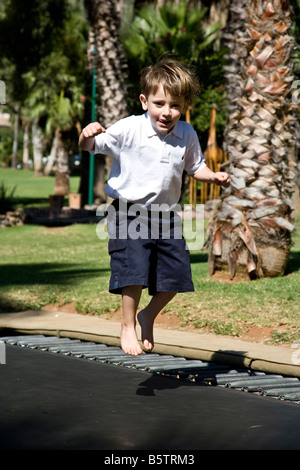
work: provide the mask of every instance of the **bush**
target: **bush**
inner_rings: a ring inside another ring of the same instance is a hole
[[[5,214],[7,211],[14,210],[13,202],[14,200],[14,195],[16,188],[17,187],[13,187],[13,188],[9,190],[9,189],[5,187],[4,182],[1,182],[0,187],[0,214]]]
[[[13,131],[10,129],[1,129],[0,150],[0,164],[2,164],[2,166],[9,166],[10,162],[10,156],[12,152],[13,144]]]

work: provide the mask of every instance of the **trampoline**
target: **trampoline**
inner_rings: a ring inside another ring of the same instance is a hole
[[[222,387],[207,386],[202,383],[181,380],[139,369],[120,367],[115,364],[89,360],[79,357],[56,354],[38,349],[25,348],[6,344],[6,364],[1,366],[0,416],[1,450],[105,450],[103,458],[112,458],[112,451],[132,455],[138,451],[175,454],[179,452],[196,457],[201,450],[300,450],[300,405]]]

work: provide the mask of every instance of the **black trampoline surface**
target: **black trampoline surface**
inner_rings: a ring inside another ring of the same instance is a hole
[[[43,351],[26,349],[7,345],[6,351],[6,364],[0,366],[1,383],[0,398],[0,450],[68,450],[145,451],[250,450],[300,450],[300,406],[219,387],[205,386],[136,370],[71,357],[57,356]]]

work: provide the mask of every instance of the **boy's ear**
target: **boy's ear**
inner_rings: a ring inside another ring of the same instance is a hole
[[[142,105],[143,110],[146,111],[148,110],[147,99],[145,95],[141,94],[140,97],[140,101]]]

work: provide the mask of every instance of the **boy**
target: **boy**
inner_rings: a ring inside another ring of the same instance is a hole
[[[172,59],[166,58],[144,70],[141,79],[142,91],[140,101],[145,114],[122,119],[106,130],[97,122],[90,124],[82,130],[78,144],[86,151],[110,155],[114,160],[106,190],[107,195],[114,199],[113,206],[117,212],[117,221],[121,221],[120,205],[125,200],[129,215],[131,204],[139,204],[151,214],[151,207],[164,204],[171,208],[179,202],[183,171],[185,170],[197,180],[229,187],[229,174],[222,172],[214,173],[206,166],[196,133],[192,127],[180,118],[186,111],[199,91],[199,84],[194,74],[184,65]],[[141,327],[143,345],[146,351],[151,351],[154,345],[153,334],[153,327],[156,316],[178,292],[194,291],[191,275],[189,256],[184,239],[172,236],[164,237],[161,232],[161,225],[159,221],[160,233],[155,239],[149,231],[148,237],[132,238],[121,233],[121,225],[117,223],[117,239],[111,238],[109,242],[109,252],[111,256],[111,269],[110,292],[122,295],[123,318],[121,328],[121,347],[127,354],[138,355],[143,352],[136,333],[136,314],[142,290],[146,285],[152,298],[147,307],[138,313],[138,321]],[[171,227],[174,221],[171,216]]]

